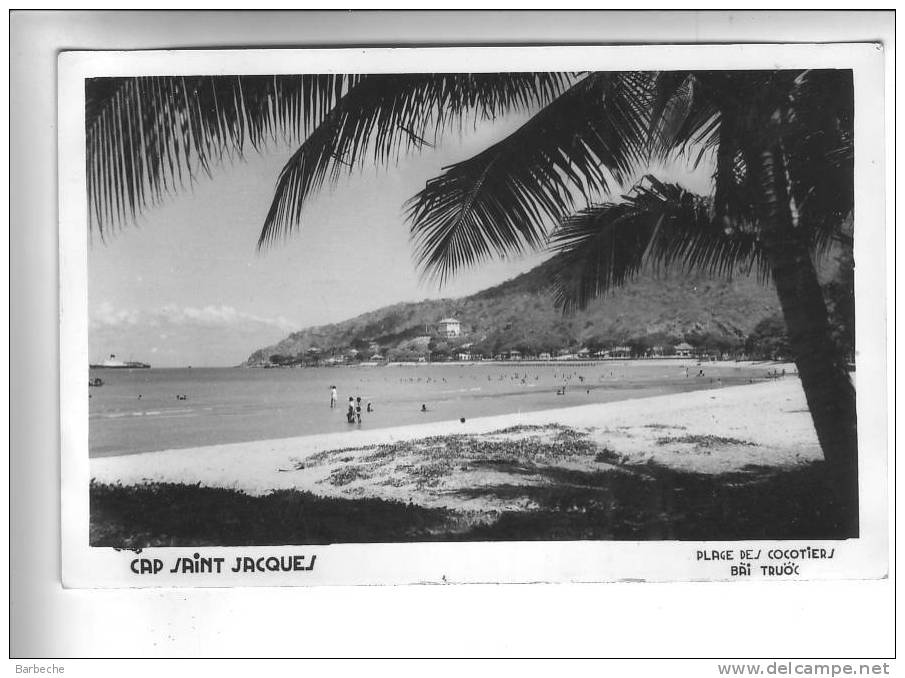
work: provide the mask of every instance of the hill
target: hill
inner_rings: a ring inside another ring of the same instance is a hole
[[[522,275],[468,297],[395,304],[334,324],[295,331],[277,344],[256,350],[243,365],[250,366],[328,358],[353,353],[366,357],[377,352],[388,359],[409,360],[432,352],[435,358],[467,352],[490,356],[514,350],[530,355],[584,347],[594,351],[619,345],[630,345],[636,353],[657,346],[668,348],[684,341],[696,346],[726,351],[742,346],[746,337],[759,322],[780,312],[773,284],[762,285],[754,275],[739,274],[731,280],[693,273],[664,273],[647,270],[630,283],[593,302],[586,310],[565,317],[555,306],[549,289],[551,263],[547,262]],[[437,334],[437,321],[450,316],[461,322],[461,336],[452,340]]]

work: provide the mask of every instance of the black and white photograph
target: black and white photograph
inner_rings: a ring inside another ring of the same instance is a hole
[[[895,10],[516,9],[369,9],[337,9],[10,10],[9,15],[9,674],[152,676],[198,675],[200,658],[213,673],[429,675],[544,675],[562,668],[572,675],[896,675],[896,157]]]
[[[420,544],[450,552],[490,544],[499,581],[522,580],[518,562],[508,571],[506,545],[559,551],[591,543],[617,559],[624,542],[667,545],[683,554],[675,566],[624,563],[609,569],[593,558],[571,571],[544,569],[543,579],[806,578],[841,575],[837,561],[858,561],[863,576],[883,576],[886,551],[874,547],[847,555],[884,526],[865,514],[861,498],[885,498],[885,448],[870,445],[872,420],[863,418],[862,360],[874,341],[860,334],[862,296],[856,295],[857,243],[878,224],[865,224],[855,177],[866,137],[859,88],[870,46],[835,51],[801,46],[774,56],[724,45],[716,50],[499,49],[279,52],[64,54],[61,58],[63,145],[61,228],[67,231],[62,284],[76,301],[63,309],[64,395],[75,397],[64,417],[64,520],[82,521],[64,537],[82,553],[106,554],[121,585],[185,584],[264,575],[291,584],[314,584],[344,545]],[[64,578],[102,585],[101,568],[69,567],[64,555]],[[354,580],[400,583],[410,576],[369,578],[362,570]]]

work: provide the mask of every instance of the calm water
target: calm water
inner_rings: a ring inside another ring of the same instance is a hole
[[[102,456],[342,431],[354,426],[364,429],[537,410],[718,387],[743,383],[766,376],[766,368],[742,368],[731,364],[691,366],[687,378],[683,364],[604,363],[591,366],[458,365],[280,369],[202,368],[189,369],[91,370],[90,378],[102,377],[104,386],[90,389],[89,426],[90,456]],[[344,417],[348,396],[362,396],[363,407],[370,400],[376,411],[363,414],[362,424],[349,425]],[[337,409],[329,407],[331,384],[338,386]],[[176,394],[186,394],[187,400],[176,400]],[[426,413],[419,411],[423,402],[429,408]],[[564,396],[555,392],[565,384]],[[702,366],[706,376],[695,376]]]

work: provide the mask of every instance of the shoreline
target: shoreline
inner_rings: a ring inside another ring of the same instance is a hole
[[[89,460],[90,478],[101,483],[141,484],[151,482],[182,483],[239,490],[255,496],[282,489],[302,489],[329,496],[372,496],[397,499],[401,496],[429,506],[437,497],[411,496],[411,492],[357,484],[334,486],[324,482],[323,474],[287,472],[309,457],[334,450],[354,450],[454,435],[479,436],[520,427],[566,426],[589,434],[595,445],[635,462],[654,461],[677,470],[708,474],[740,471],[749,466],[788,467],[816,461],[822,458],[799,379],[789,377],[775,381],[555,409],[474,418],[463,422],[452,420],[380,429],[352,431],[93,458]],[[344,462],[340,461],[321,470],[328,474]],[[691,445],[684,441],[695,439],[709,444]]]
[[[356,369],[333,371],[326,369],[235,370],[231,369],[163,370],[158,374],[103,375],[107,388],[93,392],[89,408],[89,458],[93,458],[354,431],[332,408],[328,414],[324,395],[332,383],[344,395],[359,395],[375,404],[377,414],[364,414],[360,429],[372,430],[425,423],[558,408],[763,382],[791,368],[780,363],[751,367],[730,363],[693,366],[678,360],[665,364],[635,364],[628,361],[590,366],[470,365],[458,369],[450,362],[439,368]],[[174,394],[189,394],[188,403],[174,403]],[[420,412],[422,402],[427,405],[427,412]]]
[[[242,369],[303,369],[313,367],[317,368],[398,367],[446,367],[469,366],[566,366],[581,367],[614,364],[636,366],[642,365],[655,366],[675,365],[684,366],[710,365],[716,367],[769,367],[785,369],[789,373],[797,374],[797,367],[793,361],[774,360],[708,360],[692,357],[658,357],[654,358],[629,358],[583,359],[573,358],[537,360],[476,360],[462,361],[456,360],[431,362],[401,361],[377,362],[367,361],[314,365],[251,365],[241,364],[233,368]],[[159,368],[161,369],[187,369],[178,368]]]

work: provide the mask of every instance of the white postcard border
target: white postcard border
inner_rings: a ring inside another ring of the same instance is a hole
[[[67,52],[59,58],[59,120],[61,478],[63,582],[70,587],[199,586],[491,582],[690,581],[732,579],[725,561],[699,561],[697,551],[792,548],[835,549],[833,559],[805,560],[797,579],[876,578],[888,575],[888,504],[886,328],[886,232],[883,53],[880,45],[862,43],[826,45],[739,45],[614,47],[440,48],[107,52]],[[113,75],[432,71],[636,70],[669,68],[772,69],[793,67],[850,68],[854,69],[856,166],[855,191],[856,326],[861,516],[861,537],[853,540],[826,542],[490,542],[355,544],[320,546],[145,549],[142,554],[88,546],[88,486],[89,480],[87,382],[87,214],[85,181],[84,78]],[[317,557],[313,569],[286,573],[276,572],[142,575],[131,572],[132,561],[142,558],[167,564],[193,555],[224,559],[224,570],[237,556],[253,558],[301,555]]]

